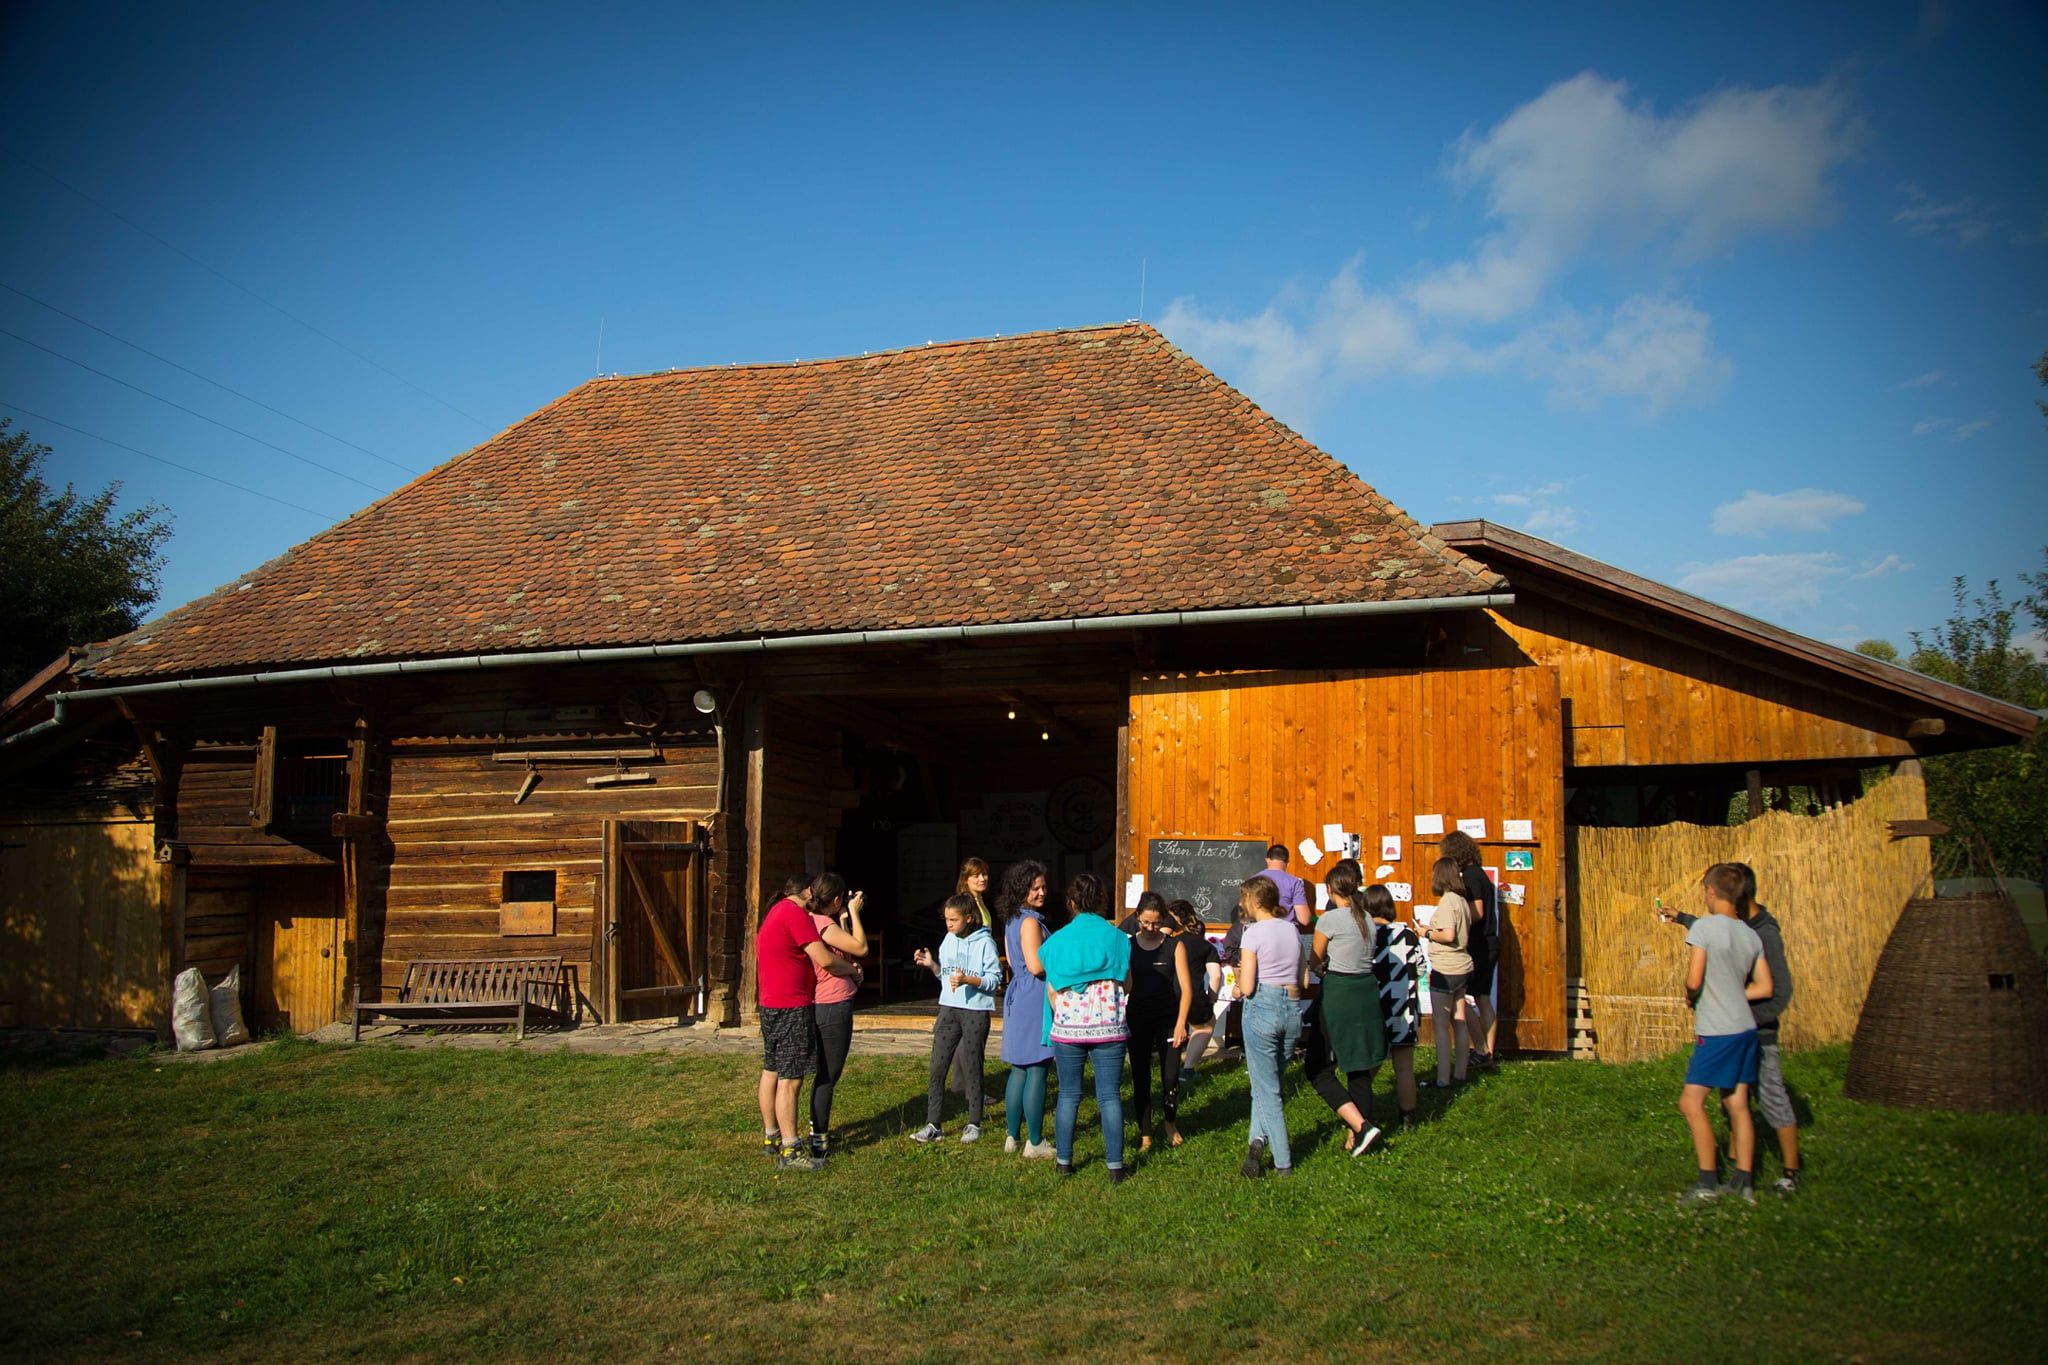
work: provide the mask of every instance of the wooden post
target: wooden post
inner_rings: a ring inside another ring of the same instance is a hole
[[[344,813],[349,833],[340,846],[343,887],[344,939],[343,1003],[352,998],[381,999],[381,972],[374,969],[382,944],[366,944],[364,929],[370,919],[369,892],[374,876],[377,846],[385,831],[372,806],[372,768],[379,756],[371,723],[365,717],[354,721],[348,745],[348,774]],[[266,737],[274,736],[274,730],[266,729]]]
[[[1755,820],[1764,813],[1762,780],[1760,769],[1751,767],[1746,774],[1748,810],[1746,819]]]
[[[734,992],[725,1011],[727,1023],[753,1016],[757,977],[752,945],[757,913],[763,901],[765,871],[762,841],[764,815],[767,720],[767,698],[758,691],[749,697],[745,710],[743,751],[744,767],[743,821],[746,871],[739,904],[728,917],[728,945],[737,951],[739,963]]]
[[[1117,727],[1115,734],[1115,813],[1114,882],[1110,890],[1113,904],[1120,907],[1125,887],[1132,872],[1132,848],[1134,833],[1131,827],[1131,814],[1129,794],[1130,748],[1130,728],[1127,716]]]
[[[170,1039],[174,979],[184,962],[185,875],[175,847],[178,825],[179,788],[188,739],[160,735],[154,726],[146,721],[126,698],[116,698],[115,706],[133,729],[153,779],[152,820],[152,848],[155,859],[159,916],[158,976],[161,993],[156,1012],[160,1037]]]

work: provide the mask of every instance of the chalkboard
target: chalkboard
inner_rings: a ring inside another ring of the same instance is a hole
[[[1264,870],[1268,842],[1260,840],[1150,839],[1148,846],[1147,890],[1155,891],[1168,901],[1188,899],[1205,922],[1226,923],[1235,912],[1243,880]]]

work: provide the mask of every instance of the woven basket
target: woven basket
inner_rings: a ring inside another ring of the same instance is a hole
[[[1984,1112],[2048,1112],[2048,987],[2015,906],[2001,893],[1909,901],[1880,955],[1854,1036],[1845,1088],[1848,1097],[1902,1107]]]

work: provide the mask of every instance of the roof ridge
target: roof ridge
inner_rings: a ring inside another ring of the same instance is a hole
[[[595,376],[584,383],[654,380],[698,373],[725,373],[758,370],[781,370],[923,354],[966,347],[1029,341],[1057,336],[1126,331],[1159,335],[1157,329],[1137,318],[1120,322],[1049,328],[1019,333],[949,339],[850,354],[795,359],[788,361],[762,361],[711,363],[638,373]]]

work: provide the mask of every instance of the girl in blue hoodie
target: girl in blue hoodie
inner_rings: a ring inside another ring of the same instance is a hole
[[[993,937],[982,923],[974,896],[961,894],[948,898],[943,907],[948,932],[935,959],[927,949],[916,950],[915,963],[933,971],[941,983],[940,1008],[932,1039],[926,1125],[910,1136],[919,1143],[939,1142],[947,1072],[958,1052],[968,1107],[968,1122],[959,1139],[963,1144],[979,1141],[984,1107],[983,1080],[985,1050],[993,1011],[1003,986],[1001,959]]]

